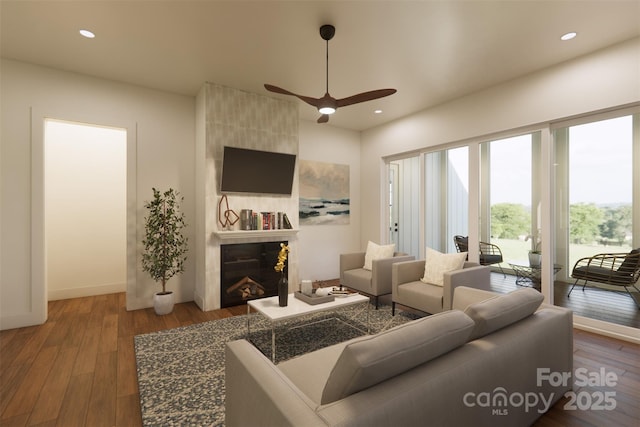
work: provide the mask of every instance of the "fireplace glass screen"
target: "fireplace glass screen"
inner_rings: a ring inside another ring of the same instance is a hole
[[[242,304],[249,300],[277,295],[277,284],[281,274],[273,270],[276,264],[281,242],[262,242],[260,243],[249,243],[221,245],[221,307],[227,307]]]

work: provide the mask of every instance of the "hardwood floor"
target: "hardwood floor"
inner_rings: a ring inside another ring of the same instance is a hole
[[[623,291],[619,292],[595,287],[586,287],[583,292],[582,285],[576,286],[569,298],[568,294],[572,284],[556,281],[554,288],[554,301],[555,305],[571,309],[577,315],[605,321],[621,325],[640,328],[640,310],[631,297]],[[505,278],[501,273],[491,272],[491,283],[493,291],[505,293],[518,288],[515,282],[515,276],[507,274]]]
[[[49,302],[49,320],[44,325],[10,330],[0,332],[0,426],[140,426],[141,422],[133,340],[135,335],[197,323],[246,313],[246,306],[240,306],[203,313],[193,302],[177,304],[172,314],[160,317],[150,309],[127,312],[125,308],[125,294],[106,295]],[[568,411],[563,409],[565,399],[557,404],[534,425],[541,427],[572,426],[638,426],[640,422],[640,345],[633,344],[575,330],[574,347],[574,368],[585,367],[591,372],[603,368],[616,374],[618,379],[615,391],[616,407],[614,411]],[[603,387],[583,387],[580,391],[599,391]]]
[[[246,313],[246,307],[242,306],[203,313],[194,303],[177,304],[172,314],[159,317],[150,309],[127,312],[125,308],[125,293],[49,302],[49,318],[45,325],[2,331],[0,337],[0,425],[5,426],[139,426],[141,422],[133,337],[137,335]]]

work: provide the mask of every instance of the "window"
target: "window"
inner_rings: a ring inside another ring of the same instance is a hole
[[[542,268],[541,291],[558,305],[572,307],[577,318],[586,317],[615,324],[610,326],[602,325],[602,329],[620,332],[619,325],[637,327],[637,306],[627,294],[610,292],[615,289],[597,290],[566,298],[573,281],[570,277],[574,264],[579,258],[606,252],[627,252],[640,246],[640,143],[640,107],[636,107],[549,125],[533,132],[480,142],[472,142],[463,147],[426,152],[419,156],[390,163],[392,205],[397,208],[400,232],[404,231],[405,237],[399,240],[415,248],[415,236],[422,236],[418,252],[404,251],[421,257],[425,246],[445,252],[455,252],[452,236],[478,232],[476,239],[500,246],[503,256],[502,266],[510,275],[496,285],[515,285],[515,273],[508,270],[511,262],[528,265],[530,252],[545,243],[552,250],[542,253],[542,266],[552,262],[554,268]],[[589,321],[579,320],[578,324],[593,326]],[[552,212],[542,211],[542,206],[551,206]],[[549,242],[542,242],[542,236],[548,236]],[[478,165],[469,162],[476,157]],[[391,226],[396,217],[390,216]]]
[[[554,133],[558,163],[561,168],[560,178],[564,180],[567,191],[562,204],[558,204],[559,224],[567,224],[560,229],[558,246],[560,250],[557,257],[568,266],[565,274],[569,275],[572,267],[579,258],[607,252],[629,252],[633,245],[633,124],[633,117],[628,115],[620,117],[560,128]]]
[[[539,240],[539,195],[534,186],[534,170],[538,170],[538,166],[534,165],[535,153],[539,146],[539,132],[490,141],[481,144],[481,172],[489,184],[482,186],[480,240],[498,245],[502,252],[505,262],[528,263],[528,251],[534,249]]]

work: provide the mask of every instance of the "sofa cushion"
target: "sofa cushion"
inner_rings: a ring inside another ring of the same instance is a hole
[[[396,294],[393,299],[398,303],[404,305],[432,314],[443,312],[443,288],[439,286],[424,283],[420,281],[405,282],[398,286]]]
[[[359,291],[366,292],[372,292],[372,272],[363,268],[358,268],[351,270],[346,270],[343,272],[343,276],[344,283],[348,283],[350,287]]]
[[[322,393],[321,405],[336,401],[409,370],[464,344],[467,340],[474,326],[474,322],[460,311],[448,311],[403,324],[390,330],[349,343],[343,350],[330,373]]]
[[[277,365],[279,370],[301,390],[305,396],[312,401],[314,406],[320,404],[322,393],[328,377],[343,349],[348,343],[362,338],[358,337],[346,342],[336,344],[307,353],[300,357],[294,357],[282,362]]]
[[[424,276],[420,279],[422,282],[439,286],[443,286],[444,276],[445,272],[453,271],[462,269],[464,265],[467,256],[466,252],[447,254],[445,254],[427,247],[426,249],[425,266]]]
[[[509,293],[505,295],[500,295],[468,306],[464,311],[475,323],[475,327],[471,336],[471,340],[482,337],[516,322],[534,313],[545,299],[539,292],[531,288],[524,288]]]
[[[373,260],[389,258],[393,257],[395,249],[395,244],[383,245],[379,245],[374,242],[368,241],[363,268],[367,270],[371,270]]]
[[[457,286],[454,291],[454,295],[452,305],[452,310],[460,310],[464,311],[469,305],[489,299],[500,295],[499,293],[465,286]]]
[[[495,255],[489,254],[480,254],[480,264],[483,265],[493,264],[500,263],[503,261],[503,257],[499,254]]]

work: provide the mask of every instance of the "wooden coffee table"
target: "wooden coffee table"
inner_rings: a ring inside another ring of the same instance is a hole
[[[334,311],[341,308],[353,305],[367,303],[367,330],[361,332],[369,333],[369,297],[355,293],[348,296],[336,297],[334,301],[313,305],[307,303],[299,299],[295,298],[293,293],[288,294],[288,305],[285,307],[279,307],[279,296],[251,300],[247,302],[247,337],[250,342],[250,309],[253,308],[271,323],[272,339],[272,361],[275,363],[276,348],[275,343],[276,327],[279,322],[300,317],[309,314],[327,311]],[[304,326],[304,324],[294,326],[297,327]],[[348,326],[360,329],[353,325]]]

